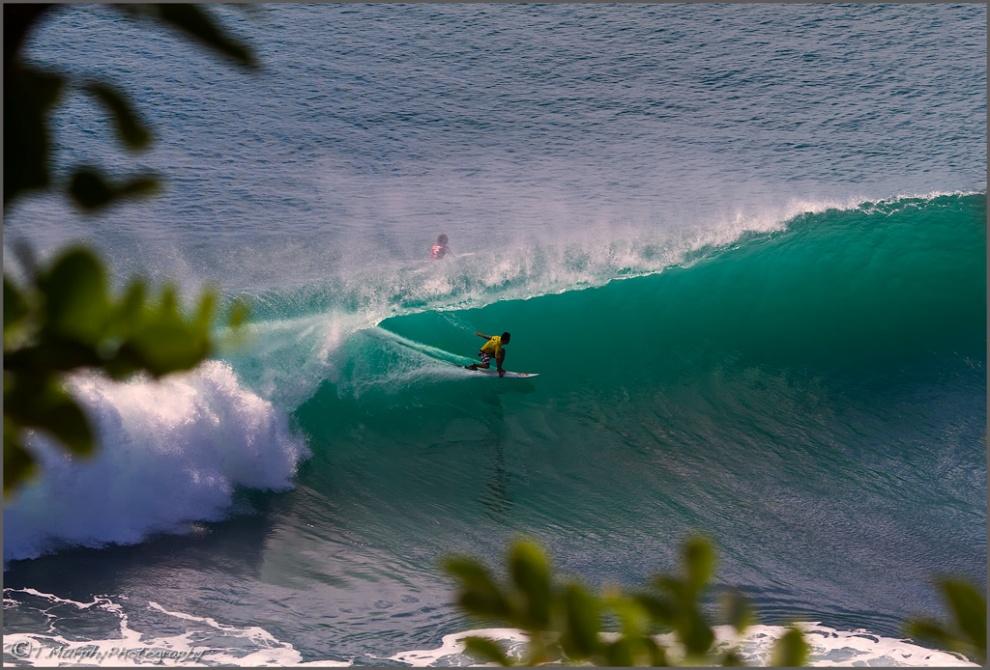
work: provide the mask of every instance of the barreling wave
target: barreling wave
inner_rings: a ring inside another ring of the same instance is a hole
[[[594,396],[595,412],[613,416],[625,398],[658,395],[671,407],[663,417],[667,439],[698,440],[714,412],[741,425],[758,413],[765,422],[794,399],[793,378],[881,384],[907,377],[949,379],[946,392],[983,396],[986,339],[985,194],[956,194],[868,203],[849,208],[822,208],[730,238],[694,239],[677,247],[636,249],[616,243],[588,251],[531,249],[514,260],[476,256],[392,271],[358,277],[345,286],[316,287],[291,295],[260,295],[249,346],[190,373],[155,384],[140,382],[120,384],[82,376],[71,385],[97,423],[103,448],[96,460],[70,468],[63,456],[36,439],[44,458],[44,477],[21,494],[5,511],[5,560],[32,557],[64,546],[138,542],[151,533],[180,531],[194,521],[224,518],[236,487],[289,488],[308,439],[333,444],[362,418],[377,417],[376,430],[362,435],[370,450],[378,440],[429,435],[405,410],[430,408],[435,423],[457,415],[487,415],[486,400],[463,394],[463,384],[482,381],[459,368],[478,347],[473,330],[514,332],[506,367],[543,373],[536,385],[515,384],[514,390],[532,390],[557,411],[568,411],[557,399]]]
[[[683,378],[716,366],[761,366],[782,369],[810,369],[824,374],[845,371],[861,376],[886,373],[886,369],[954,359],[976,363],[985,359],[985,198],[979,195],[899,200],[795,217],[784,231],[746,234],[729,245],[704,247],[688,254],[682,262],[659,273],[588,290],[522,300],[503,301],[478,309],[422,313],[386,319],[380,327],[409,339],[469,354],[474,344],[466,332],[474,326],[515,332],[508,365],[520,369],[537,368],[548,375],[547,383],[582,385],[620,379],[625,386],[637,379],[652,385],[660,379]]]

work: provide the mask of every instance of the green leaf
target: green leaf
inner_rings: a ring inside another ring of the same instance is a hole
[[[465,651],[470,655],[480,660],[487,662],[493,662],[505,667],[513,666],[512,661],[504,651],[495,641],[485,638],[474,636],[464,638]]]
[[[108,205],[114,198],[114,189],[101,172],[94,168],[88,166],[84,166],[76,169],[70,180],[68,189],[70,195],[77,204],[85,210],[94,210]]]
[[[598,652],[600,645],[601,609],[599,600],[578,583],[572,583],[564,586],[561,597],[561,603],[563,610],[563,620],[561,644],[566,654],[573,659],[586,659]]]
[[[104,82],[92,81],[83,84],[83,89],[102,103],[111,115],[119,138],[126,147],[133,150],[139,150],[147,148],[151,142],[152,135],[150,130],[131,104],[127,96],[119,89]]]
[[[237,329],[245,323],[250,314],[250,307],[243,299],[236,299],[230,305],[228,317],[228,326],[233,329]]]
[[[6,349],[10,337],[23,325],[23,321],[29,313],[29,309],[26,297],[13,279],[5,275],[3,279],[3,322],[4,345]]]
[[[5,497],[10,495],[22,484],[34,475],[37,470],[37,464],[34,458],[25,448],[22,441],[22,432],[17,424],[5,415],[3,424],[4,428],[4,458],[3,462],[4,476],[4,493]]]
[[[731,649],[723,654],[720,660],[720,665],[724,667],[743,667],[745,664],[737,649]]]
[[[54,375],[41,378],[30,376],[5,374],[4,407],[5,419],[17,430],[29,428],[46,433],[75,455],[88,456],[93,452],[94,440],[88,420],[73,398],[68,394]]]
[[[157,175],[151,174],[146,174],[133,177],[122,182],[116,186],[115,199],[135,198],[143,198],[158,194],[161,189],[161,183]]]
[[[944,648],[950,648],[955,646],[954,638],[940,623],[934,620],[925,618],[927,619],[916,619],[906,623],[905,630],[909,637],[928,642]]]
[[[527,624],[541,630],[549,625],[551,605],[551,584],[549,563],[544,552],[536,543],[526,540],[519,540],[512,545],[509,554],[509,569],[512,582],[523,597]]]
[[[668,575],[657,575],[652,580],[652,585],[669,596],[676,602],[681,602],[690,601],[693,597],[691,591],[681,579]]]
[[[120,349],[128,356],[136,355],[148,373],[157,377],[173,372],[191,369],[210,354],[210,344],[207,334],[194,331],[179,319],[163,316],[141,327]]]
[[[909,621],[905,627],[906,633],[911,637],[940,648],[962,653],[981,664],[987,661],[986,638],[986,601],[984,595],[975,587],[960,579],[940,579],[937,583],[952,615],[951,625],[946,625],[930,618],[922,618]]]
[[[212,322],[217,300],[216,294],[212,291],[204,291],[201,296],[194,317],[194,322],[197,328],[203,331],[208,330]]]
[[[105,327],[109,310],[108,283],[103,265],[91,250],[79,246],[68,248],[55,259],[50,268],[38,281],[44,298],[46,327],[59,337],[95,343]]]
[[[784,635],[780,637],[774,645],[771,664],[775,666],[792,667],[801,667],[807,664],[810,651],[810,647],[804,639],[803,633],[798,628],[791,626]]]
[[[65,82],[61,75],[29,67],[20,66],[6,69],[4,85],[4,207],[28,191],[47,188],[50,184],[51,142],[49,123],[49,113],[61,96]]]
[[[113,319],[113,330],[115,334],[122,335],[129,333],[135,323],[139,323],[143,316],[146,297],[146,287],[144,281],[136,279],[129,283],[116,307]]]
[[[622,635],[631,638],[639,638],[648,634],[651,622],[649,610],[644,607],[635,599],[622,594],[618,594],[607,598],[606,602],[619,618]]]
[[[733,626],[737,633],[743,633],[751,625],[755,622],[755,616],[746,599],[740,592],[733,590],[726,593],[723,597],[723,609],[728,623]]]
[[[687,581],[691,588],[697,591],[705,587],[711,580],[714,574],[716,562],[715,553],[711,542],[702,537],[691,537],[685,543],[682,550],[682,555],[686,573]]]
[[[49,386],[43,394],[35,399],[39,419],[34,423],[34,427],[52,436],[76,456],[90,456],[94,450],[94,437],[87,418],[73,398],[62,388],[54,384]]]
[[[605,650],[605,658],[609,666],[620,667],[628,667],[636,665],[634,655],[633,644],[627,639],[621,638],[606,645]]]
[[[670,626],[675,616],[675,608],[667,598],[653,594],[641,593],[633,596],[640,605],[648,612],[650,616],[655,622],[664,626]]]
[[[445,571],[459,581],[461,585],[458,601],[461,607],[470,614],[491,619],[501,619],[509,616],[510,610],[506,599],[486,568],[473,558],[455,556],[446,560],[443,565]]]
[[[689,656],[699,657],[706,654],[715,640],[714,632],[695,606],[688,610],[680,613],[675,623],[675,634]]]
[[[955,579],[942,579],[938,584],[949,606],[956,626],[966,641],[973,645],[976,651],[981,654],[981,661],[986,661],[987,637],[987,608],[985,596],[973,586],[961,580]]]
[[[90,212],[103,208],[123,199],[145,197],[158,193],[159,183],[155,175],[141,175],[119,183],[114,183],[99,170],[91,166],[80,166],[72,174],[68,188],[69,193],[75,203],[85,211]]]
[[[651,638],[646,638],[646,644],[650,658],[650,665],[656,667],[665,667],[670,665],[666,649],[658,644]]]
[[[257,68],[258,64],[252,52],[245,44],[230,36],[208,11],[200,6],[188,4],[151,4],[147,5],[114,5],[115,8],[133,16],[143,16],[156,19],[178,30],[193,41],[209,48],[233,60],[238,64],[250,68]]]
[[[178,293],[175,286],[171,284],[166,284],[162,289],[159,304],[159,310],[160,318],[166,319],[178,317],[179,311]]]

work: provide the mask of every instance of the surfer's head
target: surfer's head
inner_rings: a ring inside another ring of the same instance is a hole
[[[444,246],[447,245],[448,241],[448,237],[444,234],[440,234],[437,239],[437,244]]]
[[[502,344],[507,344],[509,343],[511,338],[511,334],[507,331],[503,332],[500,339]]]

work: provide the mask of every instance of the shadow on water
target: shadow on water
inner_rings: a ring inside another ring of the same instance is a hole
[[[510,479],[505,467],[505,441],[507,437],[505,426],[505,413],[499,393],[494,393],[485,398],[485,402],[491,409],[489,424],[491,428],[490,442],[492,454],[492,461],[491,474],[486,487],[487,493],[482,497],[482,501],[488,511],[488,516],[497,523],[504,523],[506,519],[506,514],[513,504],[508,491]]]
[[[240,490],[235,496],[235,516],[224,521],[188,524],[188,532],[177,535],[163,534],[154,536],[134,545],[113,545],[100,548],[68,548],[56,554],[32,559],[13,561],[4,568],[4,588],[31,588],[76,600],[88,601],[95,594],[113,594],[126,592],[137,595],[146,590],[160,600],[164,599],[162,587],[186,590],[196,587],[196,579],[215,579],[207,574],[225,574],[231,581],[255,579],[262,569],[265,540],[271,533],[275,516],[286,495]]]

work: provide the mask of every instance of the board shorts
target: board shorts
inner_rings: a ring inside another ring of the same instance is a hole
[[[487,366],[490,362],[492,358],[491,355],[483,351],[479,351],[479,357],[482,364]]]

